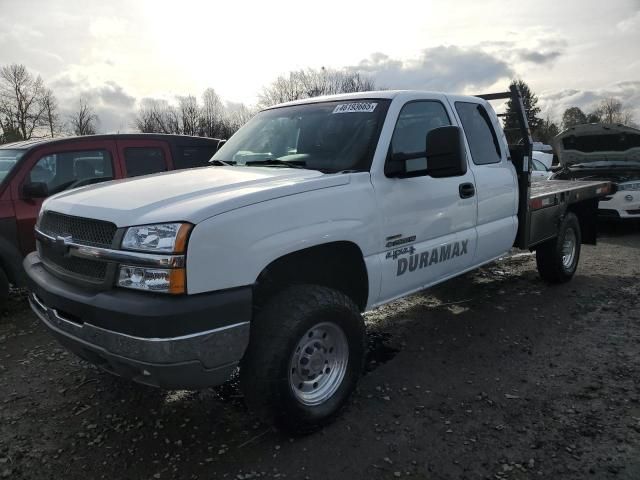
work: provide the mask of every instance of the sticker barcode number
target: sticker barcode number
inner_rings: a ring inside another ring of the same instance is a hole
[[[374,111],[378,103],[372,102],[358,102],[356,103],[337,104],[335,108],[334,107],[333,114],[344,113],[353,113],[355,112],[370,113]]]

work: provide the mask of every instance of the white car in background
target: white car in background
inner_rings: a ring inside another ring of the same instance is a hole
[[[609,180],[617,184],[617,192],[606,197],[599,202],[598,212],[600,217],[615,219],[640,219],[640,130],[618,124],[588,124],[572,127],[556,137],[554,141],[563,170],[553,175],[553,179]]]
[[[554,174],[551,170],[551,163],[553,155],[540,152],[536,151],[532,151],[532,170],[531,172],[532,180],[537,180],[541,179],[548,180]]]

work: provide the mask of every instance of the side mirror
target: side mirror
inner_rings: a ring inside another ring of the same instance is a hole
[[[462,130],[456,126],[446,126],[433,129],[427,134],[426,141],[426,153],[428,164],[428,174],[433,177],[439,178],[446,177],[460,176],[465,174],[467,170],[467,163]]]
[[[45,198],[49,196],[48,188],[46,183],[42,182],[31,182],[23,185],[22,192],[25,198],[30,198],[34,199],[39,198]]]
[[[428,175],[437,178],[459,176],[464,175],[467,170],[467,163],[462,130],[456,126],[444,126],[429,131],[426,137],[426,148],[424,152],[404,153],[394,153],[385,164],[385,174],[390,177],[398,177],[402,178]]]

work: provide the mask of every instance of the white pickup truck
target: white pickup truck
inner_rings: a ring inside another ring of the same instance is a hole
[[[309,99],[276,106],[260,112],[213,156],[213,166],[88,186],[49,198],[43,205],[36,228],[38,250],[25,259],[32,308],[58,340],[80,356],[110,372],[147,384],[165,388],[200,388],[221,384],[240,366],[240,380],[248,405],[257,413],[292,430],[310,430],[332,417],[348,397],[362,372],[366,341],[362,312],[472,270],[507,253],[513,246],[537,251],[539,274],[550,283],[568,281],[577,269],[581,243],[596,243],[595,217],[599,198],[609,193],[610,183],[565,181],[530,182],[531,141],[524,115],[520,109],[522,141],[510,150],[497,117],[487,100],[511,96],[521,108],[519,93],[515,90],[482,98],[415,91],[382,91]]]

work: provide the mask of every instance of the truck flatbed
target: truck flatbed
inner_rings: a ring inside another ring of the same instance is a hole
[[[521,94],[516,86],[512,84],[510,91],[486,94],[477,96],[488,101],[501,100],[510,100],[517,127],[509,130],[516,133],[515,138],[521,137],[514,143],[509,144],[510,158],[517,172],[519,191],[518,230],[514,246],[523,249],[536,250],[540,245],[557,237],[559,232],[559,228],[569,209],[578,217],[582,231],[581,243],[595,244],[597,236],[596,227],[596,215],[599,199],[612,192],[613,188],[610,182],[604,181],[542,180],[531,180],[531,163],[533,142]]]
[[[530,199],[532,200],[554,195],[571,193],[579,195],[583,191],[591,196],[593,188],[597,194],[603,193],[598,189],[603,188],[607,188],[610,182],[604,181],[587,181],[565,180],[537,180],[531,182]]]

